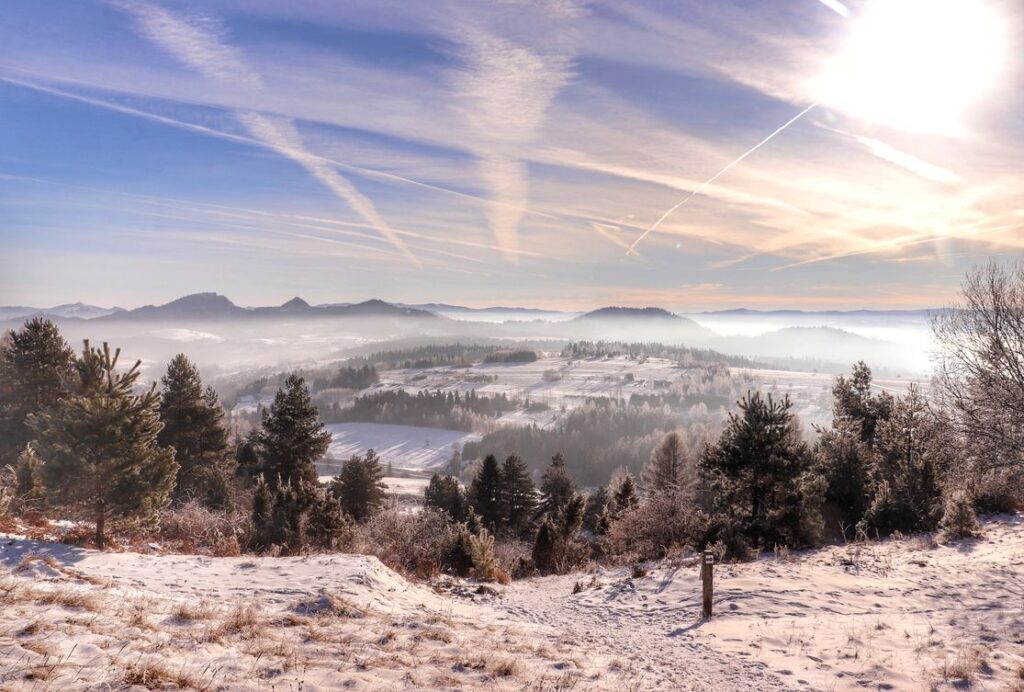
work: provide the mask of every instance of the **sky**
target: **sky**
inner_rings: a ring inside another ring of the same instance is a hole
[[[131,307],[214,290],[242,305],[276,305],[298,295],[313,303],[372,299],[583,310],[606,305],[659,306],[677,310],[921,308],[951,304],[966,270],[990,257],[1012,262],[1024,252],[1024,175],[1019,164],[1024,152],[1024,13],[1017,3],[1000,0],[644,0],[440,0],[429,2],[377,0],[202,0],[10,0],[0,23],[0,304],[42,306],[74,301]]]

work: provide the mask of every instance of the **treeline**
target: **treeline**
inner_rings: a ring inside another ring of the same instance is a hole
[[[502,350],[498,345],[448,343],[417,346],[406,348],[380,351],[350,358],[348,362],[351,366],[368,365],[383,365],[386,369],[409,368],[421,369],[442,366],[468,366],[482,361],[489,355]]]
[[[764,367],[757,362],[743,357],[727,355],[710,349],[697,349],[684,346],[649,342],[622,342],[590,341],[571,341],[562,349],[561,357],[576,360],[581,359],[625,356],[631,359],[660,358],[671,360],[681,365],[687,365],[701,363],[724,363],[733,367]]]
[[[538,358],[536,352],[529,350],[502,350],[495,351],[484,356],[483,362],[488,364],[509,363],[526,363],[535,362]]]
[[[622,466],[636,473],[647,460],[651,450],[665,433],[678,427],[680,421],[674,413],[655,408],[631,406],[603,398],[568,411],[552,428],[541,428],[535,425],[499,428],[485,434],[481,440],[467,442],[462,454],[466,459],[481,458],[492,453],[502,458],[513,455],[522,458],[532,470],[540,470],[555,454],[562,453],[569,472],[583,485],[596,485],[606,482],[613,471]]]
[[[495,418],[516,407],[503,392],[494,396],[478,396],[474,389],[466,393],[446,391],[420,392],[412,394],[404,390],[388,390],[364,395],[356,398],[351,406],[333,405],[324,412],[324,419],[331,423],[350,422],[364,422],[387,423],[470,431],[474,429],[481,420]]]
[[[379,381],[379,377],[376,368],[368,363],[359,367],[351,366],[345,366],[325,377],[317,377],[312,380],[311,390],[315,393],[327,389],[337,388],[354,389],[364,389],[371,386]]]

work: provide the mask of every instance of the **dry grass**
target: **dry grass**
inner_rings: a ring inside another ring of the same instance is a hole
[[[988,650],[981,646],[970,646],[960,649],[953,658],[948,657],[943,660],[937,671],[942,680],[947,681],[961,680],[970,685],[974,683],[979,672],[989,669],[988,658]]]
[[[222,631],[226,633],[253,635],[257,634],[261,625],[257,611],[252,605],[240,604],[230,611],[221,625]]]
[[[129,663],[122,668],[121,675],[121,682],[127,686],[140,686],[150,690],[165,689],[169,686],[175,686],[181,689],[194,689],[203,691],[211,689],[211,684],[205,683],[186,672],[183,663],[180,668],[176,668],[155,657],[141,657],[137,660]]]
[[[208,620],[215,615],[216,609],[211,601],[204,599],[197,602],[182,602],[173,608],[171,615],[181,621],[191,622]]]
[[[53,590],[37,589],[26,589],[27,596],[35,601],[51,605],[57,605],[71,609],[78,609],[96,613],[100,612],[103,608],[103,600],[96,595],[83,590],[66,587]]]

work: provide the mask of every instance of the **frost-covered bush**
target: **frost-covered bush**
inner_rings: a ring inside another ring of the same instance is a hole
[[[637,506],[624,512],[619,519],[612,523],[606,536],[601,540],[602,548],[608,556],[642,560],[663,558],[672,548],[687,546],[697,547],[704,541],[708,530],[708,516],[698,508],[692,498],[682,491],[659,493],[652,496]]]
[[[248,545],[252,532],[252,522],[245,512],[232,513],[211,509],[193,499],[181,505],[165,509],[160,513],[158,530],[155,539],[180,551],[215,555],[238,554],[241,546]]]
[[[459,524],[453,524],[445,513],[429,508],[417,513],[404,513],[391,508],[378,512],[359,527],[358,551],[378,557],[381,561],[395,569],[408,573],[416,573],[426,576],[445,568],[454,543],[459,539]]]
[[[944,510],[941,522],[942,535],[947,539],[954,539],[971,538],[979,536],[981,532],[981,528],[976,516],[972,498],[966,492],[958,491],[947,496],[944,505]]]

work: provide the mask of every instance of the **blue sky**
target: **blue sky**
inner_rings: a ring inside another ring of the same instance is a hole
[[[659,305],[675,309],[925,307],[952,301],[964,270],[990,256],[1014,260],[1023,246],[1020,160],[1022,147],[1021,11],[997,0],[767,0],[763,2],[524,0],[401,2],[374,0],[279,2],[268,0],[38,0],[7,3],[0,39],[0,304],[46,305],[74,301],[135,306],[207,289],[227,294],[240,304],[274,304],[299,294],[312,302],[384,300],[583,309],[610,304]],[[708,185],[706,181],[813,103],[809,112]],[[688,199],[627,254],[626,250],[674,204]]]

